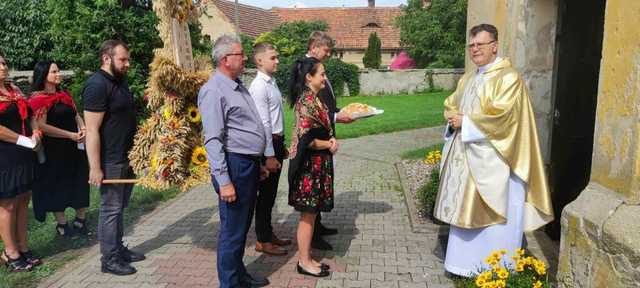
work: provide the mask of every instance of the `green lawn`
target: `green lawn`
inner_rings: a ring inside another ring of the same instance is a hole
[[[374,96],[364,96],[344,97],[338,98],[338,107],[343,107],[350,103],[355,102],[364,103],[385,111],[384,114],[358,120],[349,124],[337,124],[336,130],[338,138],[342,139],[412,129],[442,125],[446,122],[443,117],[443,101],[451,92],[433,92],[408,95]],[[285,132],[289,137],[294,121],[294,117],[293,112],[287,104],[285,111]]]
[[[401,156],[402,159],[415,160],[424,159],[427,153],[434,150],[442,151],[443,145],[443,143],[438,143],[440,144],[437,144],[412,150],[407,151],[402,153]]]
[[[81,255],[87,248],[96,243],[95,229],[97,221],[99,202],[99,192],[95,189],[91,189],[90,204],[87,218],[90,229],[95,232],[91,237],[68,240],[55,236],[55,221],[53,215],[49,214],[45,223],[38,222],[33,216],[30,208],[28,228],[29,232],[29,247],[37,255],[43,258],[44,264],[39,266],[31,272],[19,273],[8,273],[6,269],[0,267],[0,287],[33,287],[42,279],[53,274],[56,270],[69,261]],[[138,220],[143,214],[148,212],[159,204],[173,198],[180,192],[176,189],[171,189],[158,191],[135,186],[129,206],[125,211],[125,226]],[[74,215],[72,209],[67,209],[67,219],[72,220]],[[0,241],[0,251],[4,250],[4,246]]]

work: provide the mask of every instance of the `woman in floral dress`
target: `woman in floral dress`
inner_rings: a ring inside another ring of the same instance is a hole
[[[289,88],[289,100],[295,111],[296,124],[293,130],[288,177],[289,183],[289,204],[301,213],[297,234],[299,257],[297,268],[298,273],[319,277],[329,276],[329,266],[313,260],[310,254],[310,246],[314,227],[315,219],[319,212],[330,212],[334,206],[333,175],[333,155],[338,151],[338,146],[328,115],[328,110],[326,106],[318,97],[318,92],[325,86],[326,78],[324,66],[317,60],[313,58],[306,58],[296,62],[293,68]]]

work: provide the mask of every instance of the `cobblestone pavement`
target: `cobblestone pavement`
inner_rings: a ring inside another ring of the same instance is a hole
[[[442,249],[437,233],[412,233],[399,177],[393,164],[400,160],[400,153],[407,150],[427,146],[440,140],[441,128],[427,128],[415,130],[343,140],[336,161],[336,207],[331,213],[323,213],[323,223],[340,231],[338,235],[325,237],[335,248],[330,252],[314,251],[314,257],[332,266],[332,276],[321,279],[300,275],[295,272],[295,264],[297,260],[295,242],[287,256],[268,256],[254,251],[255,237],[253,227],[249,233],[245,261],[249,271],[267,277],[271,282],[270,287],[453,287],[451,281],[443,276]],[[85,255],[40,285],[44,287],[218,287],[215,267],[217,234],[219,220],[214,192],[211,186],[202,186],[184,194],[142,220],[126,235],[125,240],[132,249],[146,253],[148,260],[134,264],[139,273],[129,276],[114,276],[100,272],[98,248],[94,247]],[[273,218],[275,231],[280,237],[294,238],[299,214],[287,205],[286,178],[283,174]]]

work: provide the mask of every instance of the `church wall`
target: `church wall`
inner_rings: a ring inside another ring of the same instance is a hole
[[[640,113],[640,28],[635,21],[640,13],[640,2],[632,1],[632,5],[626,1],[608,1],[606,11],[602,66],[600,77],[592,173],[592,180],[597,182],[623,195],[629,203],[640,204]]]
[[[557,21],[557,0],[475,0],[468,3],[467,30],[478,24],[485,23],[493,24],[498,28],[499,40],[499,55],[510,59],[515,68],[520,72],[528,87],[537,123],[540,145],[545,163],[549,163],[553,105],[552,92],[552,82],[554,58],[555,36]],[[471,61],[467,50],[466,65],[467,71],[476,67]]]
[[[587,187],[576,200],[568,205],[563,212],[558,279],[560,287],[640,287],[640,115],[640,28],[637,24],[637,15],[640,15],[640,1],[607,0],[602,57],[600,73],[591,181]]]

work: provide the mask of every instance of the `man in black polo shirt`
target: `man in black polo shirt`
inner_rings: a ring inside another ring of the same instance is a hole
[[[82,96],[87,133],[86,138],[86,147],[90,168],[89,183],[100,187],[101,199],[99,213],[98,234],[102,256],[102,272],[120,275],[134,274],[137,270],[128,263],[145,260],[145,256],[130,250],[122,244],[123,230],[123,210],[127,206],[132,190],[132,184],[102,184],[102,179],[121,179],[130,178],[134,176],[128,160],[128,153],[133,144],[133,139],[136,129],[136,116],[133,96],[126,81],[126,73],[129,66],[129,52],[126,43],[118,40],[108,40],[103,43],[99,52],[101,63],[101,68],[88,79],[82,92]]]

